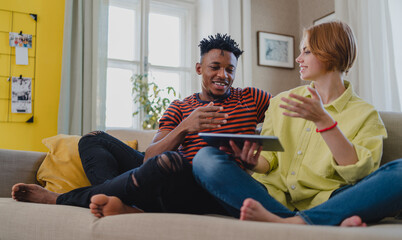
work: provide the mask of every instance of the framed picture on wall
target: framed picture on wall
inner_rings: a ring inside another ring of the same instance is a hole
[[[335,20],[336,16],[335,17],[335,12],[331,12],[333,13],[330,13],[320,18],[313,21],[313,25],[317,25],[322,23],[327,22],[334,20]]]
[[[294,37],[292,36],[267,32],[259,31],[257,32],[258,46],[258,65],[262,66],[275,67],[290,68],[294,68]]]

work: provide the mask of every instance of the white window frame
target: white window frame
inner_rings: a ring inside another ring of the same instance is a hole
[[[117,68],[129,70],[136,74],[144,74],[154,71],[164,71],[168,72],[179,73],[180,77],[180,89],[175,90],[182,98],[191,94],[195,84],[199,82],[189,79],[197,79],[193,66],[194,66],[196,57],[196,47],[194,47],[196,32],[196,18],[195,14],[196,4],[196,0],[110,0],[109,5],[123,8],[132,9],[138,11],[135,28],[140,31],[139,44],[136,44],[135,49],[139,55],[139,59],[127,60],[107,58],[107,68]],[[148,17],[151,10],[157,13],[176,13],[180,16],[181,22],[181,27],[183,31],[180,41],[182,46],[179,67],[174,67],[154,65],[148,64],[148,28],[149,24]],[[132,120],[132,128],[141,128],[141,116],[135,116]],[[117,127],[106,126],[106,129],[113,129]],[[133,113],[138,106],[133,106]]]

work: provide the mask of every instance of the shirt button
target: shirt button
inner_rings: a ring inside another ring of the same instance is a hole
[[[312,130],[310,128],[306,128],[306,131],[309,132]]]
[[[296,189],[296,186],[295,185],[291,185],[291,189],[294,190]]]
[[[292,170],[291,175],[295,175],[295,172],[293,171]]]
[[[302,151],[298,151],[297,154],[300,155],[302,154]]]

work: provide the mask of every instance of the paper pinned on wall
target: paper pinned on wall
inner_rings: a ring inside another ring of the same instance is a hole
[[[9,32],[9,43],[10,47],[15,47],[28,48],[32,48],[32,35],[28,34],[22,34],[22,31],[21,33]]]
[[[16,65],[28,65],[28,48],[32,48],[32,35],[28,34],[22,34],[22,32],[18,33],[13,32],[9,32],[9,43],[10,47],[15,47],[16,61]]]
[[[11,107],[12,113],[32,113],[32,78],[12,77],[12,102]]]
[[[28,48],[22,47],[15,47],[16,61],[16,65],[28,65]]]

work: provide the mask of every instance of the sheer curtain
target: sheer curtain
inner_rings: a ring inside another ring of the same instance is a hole
[[[364,99],[374,105],[378,110],[389,111],[400,111],[401,107],[399,99],[398,86],[396,75],[394,52],[389,4],[389,0],[335,0],[335,10],[337,18],[349,24],[352,28],[356,36],[358,44],[358,57],[356,62],[346,79],[348,79],[353,83],[355,91]]]
[[[399,66],[400,67],[396,67],[396,73],[398,82],[400,103],[402,104],[402,66],[402,52],[402,29],[401,25],[402,21],[402,1],[398,0],[389,0],[389,5],[391,20],[393,40],[394,46],[395,66]]]
[[[67,134],[82,135],[90,131],[98,129],[104,129],[105,109],[105,101],[100,99],[105,99],[105,89],[107,45],[108,0],[65,0],[65,17],[63,43],[62,71],[58,120],[58,133]]]
[[[245,51],[243,54],[239,59],[239,60],[236,72],[236,79],[234,82],[234,87],[240,87],[251,86],[252,74],[252,58],[251,54],[252,50],[251,35],[251,0],[199,0],[198,13],[199,40],[210,35],[214,35],[217,33],[227,33],[239,44],[241,49]],[[199,49],[197,49],[196,53],[199,53]]]

